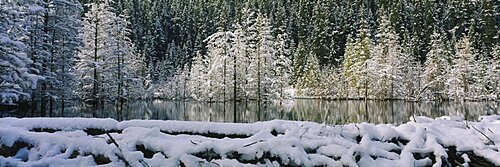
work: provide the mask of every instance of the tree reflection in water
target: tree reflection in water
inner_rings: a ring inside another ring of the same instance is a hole
[[[321,123],[332,124],[358,123],[360,122],[402,124],[409,121],[409,118],[413,116],[425,116],[433,118],[443,116],[462,116],[469,120],[476,120],[479,116],[484,115],[499,114],[499,102],[467,102],[463,103],[453,102],[408,102],[399,100],[391,101],[334,100],[323,100],[297,99],[274,102],[258,103],[254,101],[242,102],[236,102],[236,106],[231,102],[222,103],[218,102],[211,103],[207,102],[179,101],[159,100],[130,102],[120,112],[115,104],[109,104],[98,106],[93,106],[80,103],[67,104],[72,107],[66,107],[64,113],[58,109],[51,115],[54,117],[82,117],[113,118],[119,120],[142,119],[167,120],[198,121],[211,122],[230,122],[247,123],[277,119],[300,121],[309,121]],[[6,111],[0,112],[0,117],[39,117],[44,114],[38,112],[31,112],[31,109],[22,110]]]

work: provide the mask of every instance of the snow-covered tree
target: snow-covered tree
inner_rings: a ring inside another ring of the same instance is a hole
[[[357,37],[354,41],[350,36],[348,39],[345,53],[344,55],[345,59],[343,64],[344,74],[348,82],[350,90],[350,97],[357,97],[362,96],[367,98],[368,92],[369,79],[368,74],[368,64],[367,60],[369,60],[371,56],[372,43],[370,37],[369,29],[367,29],[367,25],[366,21],[361,24]]]
[[[111,37],[108,30],[112,28],[113,22],[112,17],[114,17],[108,3],[100,3],[97,0],[97,3],[86,4],[89,8],[87,13],[84,14],[83,26],[81,35],[84,43],[79,54],[79,61],[76,66],[80,83],[80,87],[78,91],[79,96],[82,100],[95,102],[102,100],[103,88],[103,65],[108,56],[113,55],[107,45],[107,40]]]
[[[489,69],[491,69],[488,74],[488,77],[491,82],[491,87],[492,91],[491,96],[490,94],[491,99],[496,99],[496,100],[500,99],[500,79],[499,81],[500,75],[500,45],[497,44],[492,50],[492,54],[493,58],[492,63],[490,63],[490,65]]]
[[[232,54],[229,60],[230,61],[228,68],[230,83],[228,83],[228,87],[230,94],[229,99],[236,100],[240,100],[245,99],[248,97],[246,93],[247,85],[247,75],[250,62],[247,56],[247,50],[246,50],[248,46],[246,42],[247,40],[246,34],[244,29],[241,25],[237,24],[234,31],[235,39],[232,44],[230,51]]]
[[[344,89],[346,85],[344,77],[343,78],[342,68],[339,68],[331,66],[329,67],[323,67],[320,71],[318,75],[319,75],[319,81],[318,81],[316,89],[310,92],[314,94],[312,96],[331,98],[344,98],[344,96],[346,96]]]
[[[151,77],[149,74],[147,66],[147,61],[144,55],[140,53],[136,53],[137,56],[133,56],[129,63],[128,69],[130,70],[129,72],[131,76],[123,77],[128,79],[125,80],[125,88],[128,93],[126,94],[129,98],[131,97],[139,99],[145,99],[153,97],[151,92],[148,89],[152,81],[151,82]]]
[[[9,11],[6,17],[1,17],[7,20],[13,19],[14,20],[4,22],[7,24],[14,23],[17,24],[6,31],[14,39],[25,44],[23,51],[30,60],[28,72],[43,77],[38,80],[37,87],[29,91],[33,106],[39,101],[41,101],[41,109],[43,115],[48,103],[52,112],[53,106],[53,102],[60,98],[64,109],[64,99],[71,98],[73,88],[75,82],[72,68],[74,64],[76,52],[80,44],[78,32],[80,25],[81,6],[79,2],[75,0],[33,0],[27,1],[23,0],[21,1],[10,1],[2,4],[3,11]]]
[[[208,63],[204,57],[198,52],[197,52],[194,58],[190,71],[190,79],[188,83],[188,87],[190,94],[191,95],[189,95],[192,99],[202,101],[200,100],[205,100],[204,97],[207,97],[207,93],[206,86],[208,74]]]
[[[321,74],[319,62],[315,54],[311,51],[306,57],[307,58],[303,76],[299,79],[298,84],[300,87],[307,88],[313,88],[317,87],[320,82],[320,72]]]
[[[321,72],[319,61],[315,54],[311,51],[303,57],[307,59],[305,64],[304,73],[298,79],[296,85],[296,87],[300,90],[297,92],[299,95],[306,96],[318,96],[318,92],[320,88],[321,79],[322,70]]]
[[[285,40],[289,37],[288,36],[285,32],[284,34],[278,34],[275,44],[276,50],[276,54],[275,52],[276,58],[274,64],[273,62],[274,72],[276,76],[276,79],[274,84],[277,86],[277,92],[275,92],[275,99],[279,99],[290,98],[288,94],[285,93],[286,89],[288,89],[290,80],[291,72],[291,61],[288,56],[289,55],[291,54],[291,51]]]
[[[300,86],[298,83],[299,79],[303,76],[304,72],[305,65],[306,61],[306,55],[309,54],[306,42],[299,42],[297,47],[295,51],[292,56],[292,67],[291,84],[296,86]]]
[[[244,64],[244,78],[245,82],[243,86],[244,98],[246,100],[250,99],[252,89],[249,83],[249,78],[251,70],[249,66],[252,61],[255,56],[256,58],[257,50],[258,37],[257,22],[257,13],[253,9],[249,9],[248,6],[243,9],[244,14],[243,16],[244,18],[241,29],[243,29],[243,32],[239,38],[241,40],[244,47],[243,51],[244,55],[244,62],[241,63]],[[246,5],[251,5],[249,1]]]
[[[450,98],[457,100],[463,100],[470,95],[469,93],[470,85],[473,81],[472,76],[473,78],[474,69],[477,65],[475,58],[475,53],[472,44],[467,36],[465,36],[456,43],[455,48],[455,52],[454,59],[452,59],[452,63],[451,69],[447,75],[446,86],[447,84],[447,93]]]
[[[161,84],[157,85],[158,86],[155,91],[155,98],[172,99],[178,100],[180,99],[182,100],[186,98],[189,94],[188,80],[190,79],[189,72],[189,70],[181,68],[182,69],[179,69],[174,73],[170,76],[165,78],[165,81],[162,81]]]
[[[129,24],[127,15],[117,15],[113,14],[108,16],[111,21],[112,27],[106,31],[106,36],[108,36],[105,42],[105,46],[109,51],[108,55],[106,55],[102,65],[103,69],[102,75],[103,77],[103,84],[106,85],[103,93],[110,99],[122,101],[129,98],[129,93],[135,91],[142,92],[140,87],[136,87],[141,85],[137,73],[136,64],[139,64],[139,58],[135,52],[134,47],[131,41],[128,37],[130,33],[130,29],[126,28]],[[139,90],[131,89],[131,85],[132,85]]]
[[[267,100],[271,99],[270,94],[276,91],[274,82],[277,75],[272,73],[274,68],[273,65],[275,58],[274,42],[275,40],[273,36],[272,37],[272,32],[269,19],[263,15],[259,14],[257,18],[257,28],[258,36],[257,51],[255,57],[251,57],[251,60],[249,66],[250,71],[249,74],[249,81],[250,91],[253,96],[250,97],[259,101]]]
[[[228,61],[231,59],[233,53],[231,53],[231,45],[235,40],[235,35],[231,32],[226,32],[220,31],[213,34],[206,39],[207,45],[207,54],[209,67],[208,76],[209,87],[208,85],[209,92],[208,97],[211,102],[212,100],[219,101],[223,101],[227,100],[226,96],[229,93],[227,87],[230,80],[229,76],[230,72],[228,72],[228,66],[231,66],[232,61]]]
[[[423,96],[428,99],[433,100],[439,100],[444,98],[446,72],[446,69],[448,69],[448,58],[445,52],[444,42],[442,37],[438,32],[434,32],[432,36],[431,45],[431,50],[427,54],[427,59],[425,63],[425,69],[423,75],[424,85],[419,96]]]
[[[402,63],[404,57],[402,55],[401,47],[398,43],[398,37],[391,26],[390,22],[386,16],[382,16],[381,21],[377,35],[378,41],[377,45],[373,48],[372,55],[371,59],[368,64],[368,73],[372,78],[373,84],[371,87],[371,91],[372,95],[376,98],[382,99],[393,98],[397,98],[401,97],[403,90],[403,81],[402,83],[403,75],[402,71],[404,67]]]
[[[27,52],[29,51],[27,45],[20,40],[27,37],[27,33],[23,26],[27,24],[20,18],[23,14],[22,8],[14,2],[3,3],[0,9],[0,66],[2,70],[0,70],[0,104],[15,104],[22,100],[28,101],[31,97],[30,94],[31,90],[37,88],[37,81],[44,78],[36,74],[36,69],[31,68],[33,63],[33,61],[28,57]]]
[[[114,9],[110,7],[107,1],[103,2],[98,2],[88,4],[89,11],[85,14],[82,37],[84,45],[81,49],[79,56],[80,60],[76,65],[80,80],[80,86],[79,95],[84,100],[98,101],[105,100],[113,100],[120,99],[120,101],[129,98],[128,93],[134,91],[130,85],[141,85],[136,72],[140,69],[135,69],[135,64],[139,63],[140,57],[135,54],[134,47],[128,37],[130,31],[127,27],[128,25],[127,16],[123,15],[117,15],[113,13]]]
[[[402,95],[404,99],[415,99],[421,88],[422,83],[421,78],[423,71],[422,67],[420,63],[414,56],[414,45],[410,36],[405,34],[403,41],[401,53],[402,73],[403,73],[402,77],[402,83],[401,83],[403,88]]]
[[[31,71],[45,78],[43,80],[39,80],[36,89],[32,90],[31,95],[32,105],[36,105],[39,101],[42,116],[46,113],[47,105],[47,100],[54,98],[54,93],[49,89],[58,82],[55,78],[55,74],[49,70],[50,65],[51,51],[52,45],[50,42],[52,36],[48,33],[50,20],[48,13],[49,9],[46,2],[41,0],[34,0],[32,1],[19,1],[19,5],[22,5],[23,19],[26,23],[22,26],[26,26],[27,36],[28,37],[23,40],[28,47],[27,53],[29,58],[33,61],[32,67],[35,71]]]
[[[488,98],[487,96],[492,92],[490,92],[492,88],[491,85],[494,81],[499,79],[497,79],[489,78],[490,74],[495,73],[491,70],[495,69],[490,67],[494,60],[487,55],[485,52],[479,54],[475,54],[476,59],[477,63],[473,64],[472,64],[474,71],[473,69],[471,80],[472,80],[469,86],[468,95],[469,98],[474,99],[484,99]]]
[[[155,63],[153,71],[154,80],[151,84],[151,90],[153,94],[154,98],[173,98],[173,96],[172,92],[176,91],[174,87],[173,86],[174,83],[173,78],[176,74],[176,73],[173,62],[169,59],[159,61]]]
[[[50,8],[49,15],[50,19],[48,32],[51,36],[50,42],[51,46],[50,51],[51,55],[49,65],[50,72],[55,74],[55,83],[51,85],[50,90],[54,96],[57,96],[57,100],[61,100],[61,108],[64,113],[65,100],[74,98],[74,90],[77,86],[77,82],[74,70],[74,66],[77,60],[78,50],[81,44],[81,39],[79,34],[79,30],[81,27],[81,17],[82,7],[78,0],[53,0],[49,6],[53,5],[54,7]],[[52,97],[51,104],[54,99]]]
[[[202,56],[197,54],[191,67],[189,86],[190,97],[197,100],[220,101],[251,99],[260,101],[265,100],[280,99],[285,97],[284,92],[288,85],[289,69],[290,60],[285,56],[290,54],[284,42],[277,42],[272,35],[272,31],[269,19],[257,14],[256,23],[244,22],[248,24],[254,25],[255,30],[246,29],[238,24],[234,26],[235,29],[231,31],[224,31],[221,27],[219,31],[209,36],[205,41],[207,44],[207,56]],[[251,35],[255,32],[255,39],[249,39],[247,35]]]

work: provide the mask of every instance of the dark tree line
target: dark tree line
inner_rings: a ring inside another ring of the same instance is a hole
[[[424,63],[431,44],[431,36],[435,30],[444,35],[444,40],[456,40],[470,33],[475,33],[473,41],[474,47],[481,53],[491,57],[492,48],[498,44],[499,30],[498,26],[500,22],[499,9],[500,2],[489,0],[474,1],[470,0],[461,1],[457,0],[420,1],[406,0],[393,1],[383,0],[324,0],[302,1],[281,0],[277,1],[259,0],[255,1],[235,0],[194,0],[190,1],[176,0],[116,0],[114,4],[118,13],[126,12],[130,17],[131,38],[139,51],[145,54],[149,68],[154,69],[162,60],[171,62],[168,68],[177,69],[191,65],[194,53],[200,51],[202,56],[206,54],[206,44],[203,40],[221,28],[228,31],[234,29],[235,23],[243,22],[247,13],[253,11],[267,16],[270,19],[274,36],[284,32],[288,35],[286,40],[290,45],[291,51],[290,56],[294,53],[300,51],[297,47],[301,44],[305,45],[306,53],[312,51],[322,67],[333,66],[340,66],[342,63],[348,36],[356,36],[363,19],[367,20],[370,34],[376,34],[379,27],[379,20],[382,15],[387,15],[391,23],[399,37],[400,43],[413,43],[412,49],[414,57]],[[303,71],[305,64],[304,58],[296,58],[293,66],[299,66],[297,70]],[[153,78],[157,80],[158,75],[151,71]],[[376,42],[378,38],[374,35],[370,39]],[[293,72],[297,75],[301,72]]]

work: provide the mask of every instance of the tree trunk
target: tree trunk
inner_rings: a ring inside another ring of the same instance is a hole
[[[65,56],[61,56],[62,61],[63,63],[61,65],[61,80],[63,87],[62,89],[59,89],[61,97],[61,116],[64,116],[64,111],[65,107],[64,103],[65,99],[65,89],[66,85],[65,68]],[[62,48],[66,47],[65,46],[65,39],[63,36],[62,41]]]
[[[283,83],[284,85],[283,80],[284,82],[283,76],[282,78],[283,73],[282,69],[280,69],[280,73],[278,75],[280,76],[278,77],[280,80],[280,104],[281,106],[281,101],[284,99],[283,94]]]
[[[237,60],[236,62],[236,54],[234,54],[233,57],[233,113],[234,123],[238,122],[237,121],[237,116],[236,112],[237,112],[236,108],[237,92],[237,84],[236,69],[237,65],[236,67]]]
[[[49,91],[47,88],[47,83],[46,81],[42,81],[41,90],[41,110],[42,116],[46,116],[47,102],[47,96],[49,96]],[[44,13],[43,28],[43,33],[45,34],[49,34],[49,18],[48,11],[47,9]],[[43,60],[41,73],[44,75],[47,73],[47,69],[48,67],[47,63],[52,63],[53,59],[53,54],[51,53],[50,58],[51,59],[50,62],[47,62],[46,59]],[[48,6],[49,3],[48,0],[44,0],[44,8],[49,9]],[[48,38],[49,37],[44,37],[46,38],[43,38],[44,45],[49,43]],[[48,47],[43,47],[44,51],[49,52],[51,52],[49,49]]]
[[[64,105],[65,101],[64,99],[65,97],[66,96],[62,95],[61,100],[61,115],[59,116],[63,117],[64,116],[65,104]]]
[[[367,81],[368,83],[367,76],[367,63],[365,60],[365,77],[364,75],[365,79],[364,88],[365,89],[364,96],[365,104],[368,96],[367,95],[368,86],[367,88],[368,84]]]
[[[190,75],[188,73],[188,76],[184,76],[183,85],[183,98],[181,99],[186,100],[186,83],[188,79],[186,78]],[[190,67],[189,69],[191,69]]]
[[[94,27],[95,32],[94,35],[94,55],[93,78],[93,89],[92,100],[94,105],[97,105],[98,99],[97,95],[98,93],[98,80],[97,71],[97,67],[95,64],[98,60],[98,34],[99,36],[98,29],[99,20],[98,17],[99,13],[96,13],[97,20],[93,23],[95,24]]]
[[[258,96],[257,100],[259,103],[259,111],[260,109],[261,93],[261,57],[260,52],[257,58],[257,96]],[[259,112],[260,114],[260,111]]]
[[[236,65],[237,61],[236,60],[236,55],[237,54],[233,55],[233,101],[236,101],[237,97],[237,79],[236,70],[237,66]]]
[[[223,89],[223,95],[222,99],[224,103],[226,100],[226,59],[224,59],[223,66],[223,86],[224,84]]]
[[[46,116],[46,106],[47,108],[46,104],[47,104],[45,92],[46,92],[46,84],[44,83],[42,83],[41,88],[41,102],[40,100],[41,106],[40,110],[41,112],[41,116],[44,117]]]
[[[249,61],[249,57],[247,48],[245,48],[245,57],[246,55],[245,59],[246,57],[245,64],[245,76],[248,76],[248,67],[250,63]],[[248,79],[249,78],[245,77],[245,83],[244,87],[246,88],[242,88],[246,91],[244,93],[245,95],[244,94],[245,98],[244,96],[245,99],[243,100],[248,101],[248,93],[247,95],[248,87]]]
[[[120,44],[121,37],[117,37],[118,39],[117,44],[118,56],[117,54],[118,60],[118,99],[120,104],[119,105],[119,112],[122,112],[123,102],[124,102],[123,95],[124,97],[122,89],[123,84],[122,71],[122,66],[121,68],[123,61],[123,54],[120,49],[121,49]],[[119,35],[121,35],[120,33]]]
[[[50,72],[53,73],[55,72],[54,61],[54,57],[55,51],[53,46],[55,45],[55,32],[53,29],[52,34],[51,45],[50,54],[51,52],[50,64]],[[50,108],[49,115],[52,116],[53,112],[53,102],[54,100],[51,95],[50,98],[49,104]],[[52,84],[50,84],[49,90],[55,92]]]
[[[36,97],[35,93],[32,93],[31,98],[31,116],[34,116],[35,111],[36,113],[37,105],[36,100],[35,95]]]

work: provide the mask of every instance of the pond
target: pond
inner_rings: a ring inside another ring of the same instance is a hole
[[[111,104],[95,107],[81,103],[68,104],[63,113],[60,108],[52,110],[52,113],[42,113],[36,109],[18,109],[0,112],[0,117],[38,117],[42,116],[51,117],[82,117],[111,118],[118,120],[142,119],[165,120],[201,121],[214,122],[228,122],[247,123],[277,119],[301,121],[307,121],[330,124],[360,123],[359,122],[401,124],[408,122],[411,117],[416,116],[425,116],[433,118],[443,116],[462,116],[469,120],[477,120],[479,116],[484,115],[499,114],[500,102],[466,102],[462,104],[455,102],[410,102],[398,100],[392,101],[373,101],[351,100],[328,100],[297,99],[293,100],[286,100],[272,103],[242,102],[211,103],[205,102],[159,100],[145,101],[139,101],[128,103],[119,111],[117,105]]]

